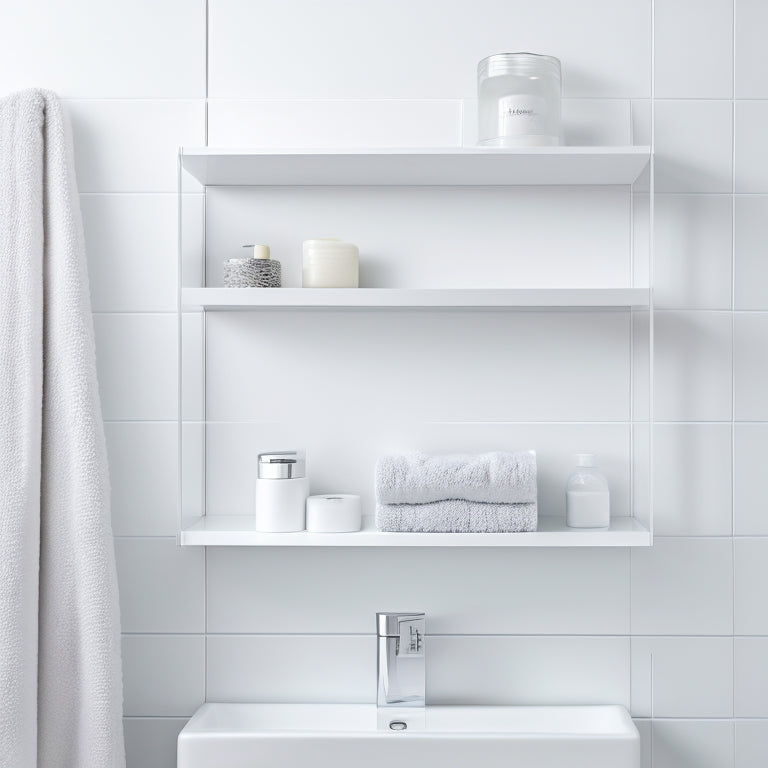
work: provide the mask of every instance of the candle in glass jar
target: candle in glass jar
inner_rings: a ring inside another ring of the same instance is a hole
[[[336,238],[307,240],[303,242],[302,286],[308,288],[357,288],[359,284],[359,252],[357,246],[351,243],[343,242]]]
[[[560,62],[556,57],[527,53],[504,53],[490,56],[480,62],[478,68],[478,142],[481,146],[502,147],[533,146],[561,145],[561,108],[560,104],[561,74]]]

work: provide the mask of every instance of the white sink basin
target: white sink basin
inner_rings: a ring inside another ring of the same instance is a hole
[[[496,768],[640,768],[640,735],[625,708],[618,706],[503,707],[461,706],[428,706],[423,714],[410,710],[385,711],[384,719],[377,718],[377,708],[371,704],[204,704],[179,734],[177,768],[359,768],[389,768],[397,764],[465,768],[472,765]],[[390,729],[390,721],[403,721],[407,727],[398,731]]]

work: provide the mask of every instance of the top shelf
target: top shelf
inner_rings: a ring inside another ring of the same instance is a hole
[[[649,146],[611,146],[603,147],[560,146],[501,149],[497,148],[408,148],[343,150],[331,149],[246,149],[180,148],[181,166],[204,185],[218,186],[317,185],[357,186],[466,185],[628,185],[636,180],[649,163],[651,152]]]

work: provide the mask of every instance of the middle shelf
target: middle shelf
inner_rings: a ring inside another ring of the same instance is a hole
[[[601,308],[612,309],[649,308],[650,290],[646,287],[622,288],[501,288],[497,289],[461,288],[406,289],[384,288],[332,289],[282,288],[196,288],[188,287],[181,290],[182,311],[200,309],[226,311],[240,311],[254,309],[307,308],[326,308],[330,309],[435,308],[499,309],[506,308]]]

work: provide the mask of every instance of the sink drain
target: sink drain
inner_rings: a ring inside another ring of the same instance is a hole
[[[407,723],[403,721],[395,721],[397,720],[389,722],[389,729],[396,731],[402,731],[407,729]]]

